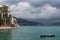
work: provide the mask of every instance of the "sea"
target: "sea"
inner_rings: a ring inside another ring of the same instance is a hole
[[[60,40],[60,26],[20,26],[20,27],[16,29],[4,30],[0,30],[0,40]],[[43,38],[39,36],[42,34],[52,34],[56,36],[54,37],[43,37]]]

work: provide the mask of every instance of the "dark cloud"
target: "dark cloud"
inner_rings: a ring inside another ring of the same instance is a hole
[[[35,7],[40,7],[46,5],[44,4],[49,4],[53,6],[54,7],[60,8],[60,0],[7,0],[1,4],[6,4],[11,5],[16,4],[20,2],[28,2]]]
[[[53,6],[54,7],[60,8],[60,0],[34,0],[36,1],[32,0],[34,1],[29,1],[31,4],[32,5],[35,7],[40,7],[46,5],[44,4],[49,4]]]

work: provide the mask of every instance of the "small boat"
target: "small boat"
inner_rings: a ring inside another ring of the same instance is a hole
[[[55,35],[51,34],[41,34],[40,37],[55,37]]]

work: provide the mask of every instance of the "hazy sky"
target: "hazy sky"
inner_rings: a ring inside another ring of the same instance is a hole
[[[5,5],[3,4],[10,6],[10,10],[12,15],[19,18],[30,19],[45,19],[56,18],[60,18],[60,0],[0,0],[0,4],[1,4]]]

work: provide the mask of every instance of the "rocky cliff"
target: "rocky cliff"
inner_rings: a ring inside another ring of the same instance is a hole
[[[1,8],[0,6],[0,26],[5,26],[16,27],[18,26],[17,20],[13,17],[10,13],[9,7],[5,5],[4,4]]]

